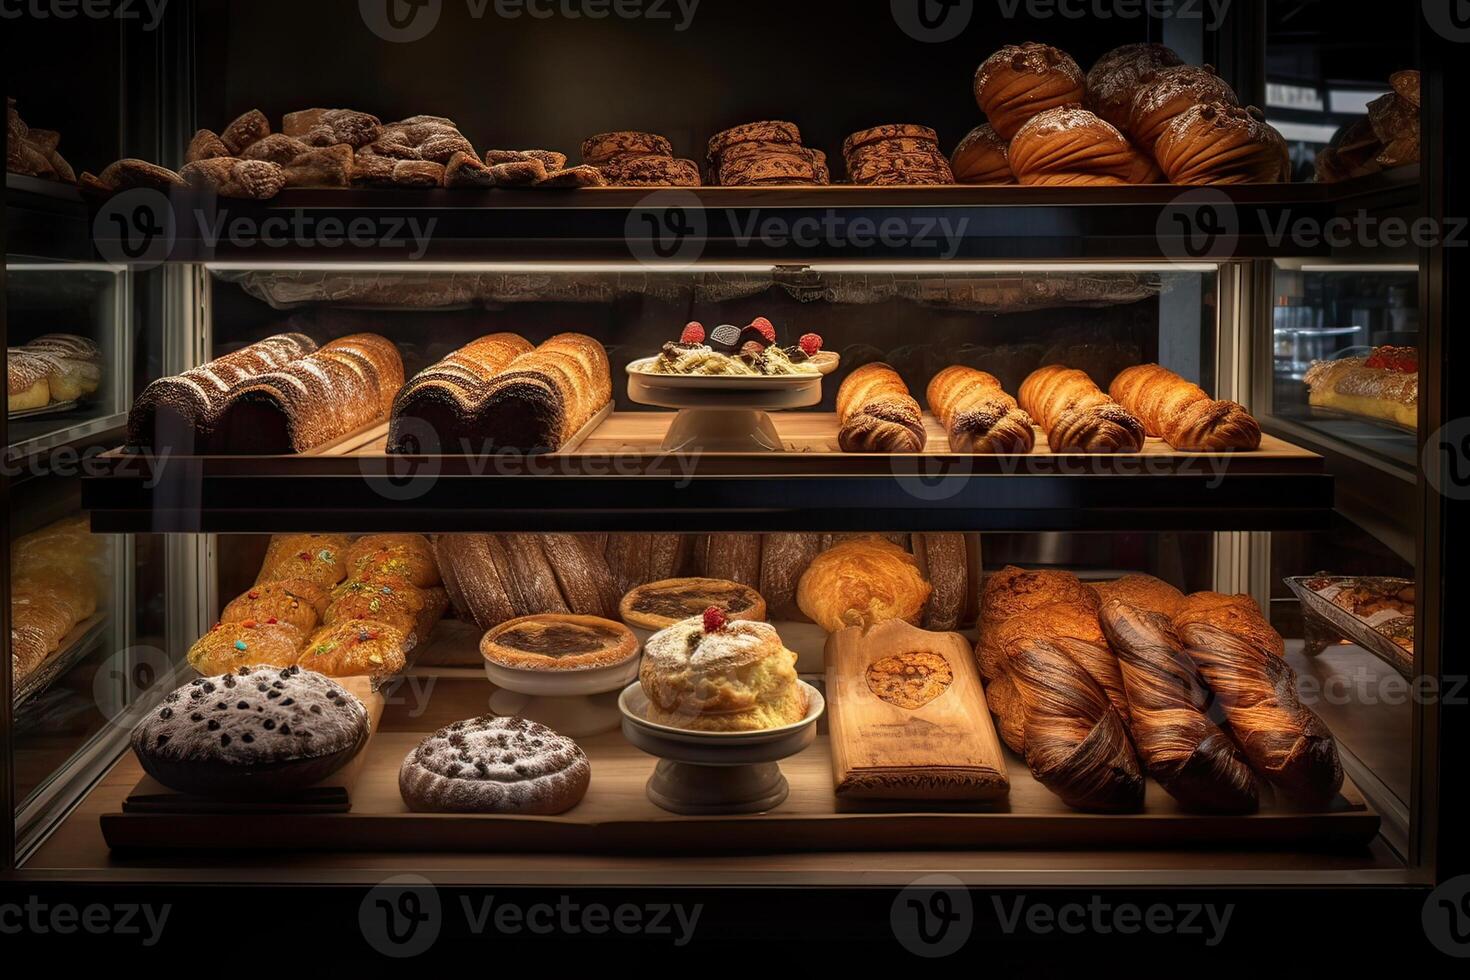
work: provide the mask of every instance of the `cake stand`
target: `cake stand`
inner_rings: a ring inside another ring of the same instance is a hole
[[[641,657],[636,655],[622,663],[592,669],[559,671],[512,668],[486,661],[484,665],[487,677],[498,688],[490,698],[489,706],[493,714],[504,717],[520,716],[539,723],[569,737],[583,737],[615,730],[619,724],[620,716],[616,693],[637,679]]]
[[[813,745],[825,703],[821,692],[808,683],[799,681],[808,698],[808,711],[802,720],[782,727],[752,732],[708,732],[682,729],[647,721],[648,700],[639,683],[631,683],[618,698],[623,734],[636,748],[660,758],[645,788],[649,799],[664,810],[687,815],[738,814],[767,811],[780,805],[788,796],[789,786],[777,763]]]
[[[663,450],[683,452],[784,452],[784,446],[768,413],[773,411],[811,407],[821,402],[823,375],[740,376],[669,375],[646,370],[655,358],[645,358],[628,364],[628,396],[634,403],[679,410],[662,443]]]

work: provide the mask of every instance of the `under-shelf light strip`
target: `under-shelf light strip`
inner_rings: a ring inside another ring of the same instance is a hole
[[[766,262],[701,262],[665,265],[637,262],[486,262],[304,263],[297,265],[255,262],[220,262],[204,264],[210,272],[265,271],[322,272],[358,274],[389,273],[557,273],[580,274],[617,273],[774,273],[804,272],[833,274],[916,273],[930,274],[1019,273],[1124,273],[1215,272],[1218,266],[1210,263],[1081,263],[975,262],[825,262],[777,264]]]

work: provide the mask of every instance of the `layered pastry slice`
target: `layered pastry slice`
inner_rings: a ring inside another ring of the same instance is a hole
[[[1310,390],[1309,403],[1314,406],[1389,421],[1408,428],[1418,428],[1418,354],[1416,349],[1403,347],[1379,347],[1370,356],[1313,363],[1304,378]]]

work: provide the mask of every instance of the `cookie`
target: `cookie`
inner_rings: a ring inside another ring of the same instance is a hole
[[[865,129],[851,134],[844,142],[843,150],[844,156],[850,156],[854,150],[870,144],[895,139],[911,139],[924,140],[938,145],[938,136],[934,130],[926,126],[910,124],[890,124]]]
[[[785,156],[761,156],[723,163],[719,170],[719,181],[721,185],[734,186],[760,181],[795,181],[800,180],[813,181],[817,180],[818,172],[814,161]]]
[[[720,154],[713,162],[718,165],[724,165],[751,158],[773,156],[788,157],[817,162],[821,155],[819,151],[791,143],[759,142],[750,142],[733,145]]]
[[[608,184],[614,186],[666,186],[697,187],[702,184],[698,167],[692,160],[650,156],[625,158],[601,165],[600,169]]]
[[[193,795],[234,799],[279,799],[319,783],[345,766],[368,741],[370,722],[364,706],[348,691],[324,676],[294,667],[279,669],[246,667],[235,673],[199,678],[171,693],[133,729],[131,746],[145,772],[172,790]]]
[[[581,148],[582,159],[585,164],[600,165],[627,157],[649,156],[667,158],[673,158],[672,144],[665,137],[655,134],[633,131],[618,131],[595,135],[585,140]]]
[[[583,798],[590,782],[590,765],[584,752],[574,742],[541,725],[522,718],[502,718],[487,716],[453,723],[423,740],[403,761],[399,775],[399,790],[405,804],[414,812],[557,814],[573,808]]]
[[[906,710],[917,710],[945,692],[954,681],[953,669],[943,656],[928,651],[913,651],[887,657],[870,664],[866,672],[867,687],[874,696],[887,703]]]
[[[749,143],[790,144],[801,145],[801,135],[798,127],[793,123],[782,121],[760,121],[733,127],[716,134],[708,142],[708,155],[713,162],[730,148],[736,145]]]

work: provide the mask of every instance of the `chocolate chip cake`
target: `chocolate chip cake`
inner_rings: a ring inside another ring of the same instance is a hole
[[[369,734],[369,715],[354,695],[324,676],[296,668],[244,668],[235,673],[199,678],[171,693],[133,729],[131,745],[144,771],[164,785],[181,793],[238,799],[272,799],[285,797],[325,780],[352,759],[365,744]]]
[[[405,758],[399,773],[399,791],[406,805],[415,812],[557,814],[573,808],[585,796],[590,780],[590,765],[583,750],[571,740],[539,724],[524,719],[487,716],[453,723],[425,739]]]

